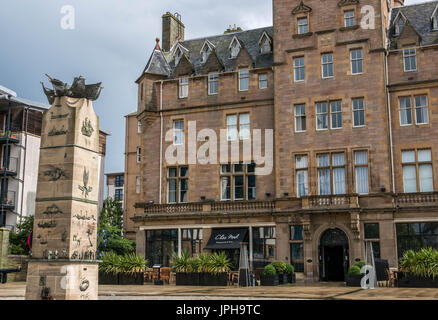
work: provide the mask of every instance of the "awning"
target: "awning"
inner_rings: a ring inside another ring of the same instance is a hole
[[[240,244],[245,241],[246,236],[248,232],[248,228],[238,228],[234,229],[213,229],[209,240],[205,248],[208,249],[235,249],[240,248]]]

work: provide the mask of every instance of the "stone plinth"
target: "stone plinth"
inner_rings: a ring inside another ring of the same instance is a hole
[[[29,261],[27,279],[26,299],[48,299],[67,300],[97,299],[98,278],[98,267],[96,259],[99,180],[98,175],[99,129],[97,116],[94,112],[91,101],[85,98],[64,97],[55,97],[51,108],[43,114],[41,145],[33,240],[32,257]]]
[[[10,230],[6,228],[0,228],[0,269],[7,268],[8,266],[8,258],[9,238],[9,234]]]

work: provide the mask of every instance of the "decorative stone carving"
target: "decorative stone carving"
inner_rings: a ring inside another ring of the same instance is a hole
[[[81,131],[83,135],[88,136],[86,137],[91,137],[91,136],[94,131],[93,126],[92,128],[91,121],[87,118],[85,118],[85,120],[83,122]]]
[[[64,171],[60,168],[56,167],[56,168],[52,166],[53,168],[53,169],[45,171],[44,174],[44,175],[49,177],[49,181],[56,181],[60,179],[61,177],[65,177],[66,176]]]
[[[51,117],[52,120],[57,119],[61,119],[66,118],[70,115],[67,113],[68,114],[53,115],[53,112],[50,113],[52,114]]]
[[[82,195],[86,197],[84,198],[87,198],[89,194],[93,189],[91,186],[88,186],[89,175],[89,171],[86,170],[84,166],[83,179],[83,186],[79,185],[78,188],[82,191]]]
[[[354,236],[354,239],[359,240],[360,238],[360,217],[359,213],[354,212],[350,214],[350,227],[352,232]]]
[[[292,14],[294,15],[302,13],[308,13],[312,12],[312,8],[304,4],[302,0],[299,5],[292,10]]]
[[[52,204],[52,205],[47,207],[46,211],[43,212],[43,214],[62,214],[63,212],[56,204]]]
[[[64,126],[62,126],[62,128],[58,130],[54,127],[53,128],[48,134],[48,136],[54,136],[63,135],[67,134],[67,130],[64,129]]]
[[[54,228],[58,225],[56,223],[52,221],[53,222],[50,222],[38,223],[38,227],[41,228]]]

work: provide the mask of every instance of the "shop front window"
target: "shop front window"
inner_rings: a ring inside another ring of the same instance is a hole
[[[276,239],[276,227],[252,227],[253,243],[253,269],[262,268],[274,260],[275,253]]]
[[[296,272],[304,272],[304,254],[303,231],[303,225],[294,225],[290,227],[290,243],[291,259],[291,263],[294,267]]]
[[[159,264],[165,267],[169,267],[173,254],[178,251],[178,229],[167,229],[165,230],[146,230],[146,246],[145,255],[147,260],[149,261],[150,265]]]
[[[181,232],[181,240],[182,252],[187,251],[190,256],[195,257],[202,253],[202,248],[203,230],[201,229],[182,229]]]
[[[419,222],[415,223],[396,223],[397,239],[398,259],[401,259],[406,251],[411,250],[417,251],[422,248],[429,247],[433,248],[438,249],[438,222]]]

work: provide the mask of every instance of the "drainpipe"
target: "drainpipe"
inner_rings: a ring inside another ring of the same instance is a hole
[[[163,158],[162,154],[163,150],[163,117],[162,113],[163,101],[163,82],[161,79],[160,86],[160,152],[159,177],[159,204],[163,203],[162,202],[162,166]]]

